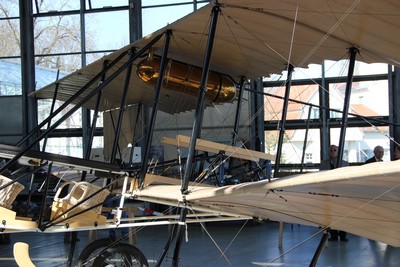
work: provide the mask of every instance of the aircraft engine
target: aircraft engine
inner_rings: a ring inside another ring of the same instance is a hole
[[[164,78],[163,85],[163,89],[176,91],[195,96],[198,96],[198,90],[200,86],[200,82],[202,70],[201,68],[194,66],[171,60],[169,60],[167,64],[168,64]],[[209,101],[219,103],[227,102],[233,99],[236,94],[236,89],[234,83],[230,77],[226,75],[212,71],[209,71],[206,95],[206,97]],[[161,58],[155,56],[151,58],[147,58],[139,63],[137,67],[137,74],[142,81],[149,83],[155,86],[159,75],[160,64]]]

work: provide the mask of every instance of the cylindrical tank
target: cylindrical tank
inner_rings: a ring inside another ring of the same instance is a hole
[[[195,96],[197,97],[200,84],[202,69],[194,66],[171,60],[169,60],[166,72],[164,76],[163,89],[176,91]],[[236,89],[232,80],[226,75],[216,72],[210,71],[208,75],[206,98],[210,101],[218,103],[226,102],[232,100],[236,94]],[[160,58],[155,56],[152,58],[148,58],[140,62],[137,66],[137,74],[141,80],[142,80],[155,86],[159,75],[160,63]]]

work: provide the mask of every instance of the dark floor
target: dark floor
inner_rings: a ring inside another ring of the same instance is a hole
[[[270,222],[266,223],[244,222],[207,223],[204,230],[199,224],[188,224],[187,235],[188,241],[183,241],[181,249],[181,259],[180,266],[309,266],[322,235],[317,228],[288,224],[284,225],[283,240],[283,249],[278,249],[279,224]],[[400,248],[395,248],[360,237],[348,235],[349,242],[329,242],[324,248],[319,259],[317,266],[337,267],[350,266],[355,267],[400,266]],[[69,245],[63,243],[63,234],[27,233],[20,233],[11,235],[11,245],[0,245],[0,266],[17,266],[13,258],[13,243],[20,241],[30,243],[30,254],[34,264],[38,266],[66,266],[66,259],[68,255]],[[155,266],[156,261],[160,255],[169,235],[167,226],[152,226],[137,230],[137,246],[147,258],[150,266]],[[88,237],[87,232],[80,232],[74,262],[75,263],[79,253],[87,243]],[[171,266],[171,259],[174,244],[162,266]],[[107,236],[109,231],[98,232],[98,237]]]

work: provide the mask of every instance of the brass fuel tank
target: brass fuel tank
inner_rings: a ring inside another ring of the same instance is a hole
[[[186,94],[197,96],[200,84],[202,69],[198,67],[182,63],[177,61],[169,60],[167,64],[166,72],[164,76],[163,89],[177,91]],[[234,98],[236,94],[236,89],[233,81],[226,75],[212,71],[210,71],[208,75],[206,98],[210,101],[218,103],[228,102]],[[140,79],[155,86],[159,75],[161,57],[155,57],[143,59],[137,66],[137,74]]]

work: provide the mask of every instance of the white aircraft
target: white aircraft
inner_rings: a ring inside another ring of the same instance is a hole
[[[220,155],[219,151],[224,151],[221,162],[232,156],[257,161],[261,159],[279,162],[279,157],[199,139],[204,106],[231,100],[235,95],[234,85],[240,88],[241,81],[284,71],[296,67],[306,67],[312,63],[320,63],[324,60],[341,60],[348,54],[352,63],[355,59],[368,63],[380,62],[400,66],[400,41],[395,37],[400,35],[400,5],[394,0],[377,1],[373,0],[336,1],[255,0],[251,1],[221,0],[216,1],[136,42],[121,49],[35,92],[37,98],[55,98],[66,102],[37,128],[42,128],[68,104],[100,111],[122,108],[137,103],[153,107],[150,129],[152,129],[157,110],[174,113],[195,109],[192,136],[162,139],[164,144],[184,146],[189,148],[182,180],[147,174],[147,165],[143,164],[134,178],[114,163],[115,147],[111,154],[111,163],[101,164],[89,160],[55,155],[31,150],[35,145],[57,127],[58,122],[54,123],[31,144],[24,148],[1,146],[0,156],[10,159],[1,172],[19,159],[38,167],[47,164],[60,165],[88,172],[100,171],[103,177],[110,177],[122,186],[117,190],[122,197],[116,212],[116,219],[108,222],[99,209],[108,192],[83,181],[75,184],[67,197],[54,199],[52,220],[24,224],[5,206],[1,207],[2,227],[6,232],[21,231],[73,231],[171,223],[169,216],[160,216],[156,222],[141,221],[147,218],[129,218],[130,222],[122,224],[121,214],[124,207],[124,199],[128,198],[179,207],[181,212],[177,220],[176,245],[172,266],[178,266],[179,250],[184,223],[206,220],[234,220],[255,218],[338,229],[397,247],[400,247],[400,211],[399,207],[400,185],[400,161],[375,163],[364,166],[346,167],[334,170],[218,187],[188,181],[193,172],[194,153],[198,150]],[[119,248],[105,249],[90,263],[86,262],[94,248],[107,247],[108,243],[98,243],[82,253],[81,264],[85,266],[103,264],[117,252],[130,258],[123,263],[129,267],[136,260],[140,266],[147,266],[147,261],[138,249]],[[152,137],[148,136],[142,162],[147,162]],[[2,191],[16,182],[4,179]],[[130,66],[136,67],[137,73],[131,73]],[[83,207],[72,208],[76,204],[88,204]],[[76,220],[83,217],[91,218],[87,221]],[[73,108],[61,120],[72,114]],[[166,250],[172,245],[167,241]],[[351,78],[347,84],[351,90]],[[196,215],[193,219],[188,211]]]

